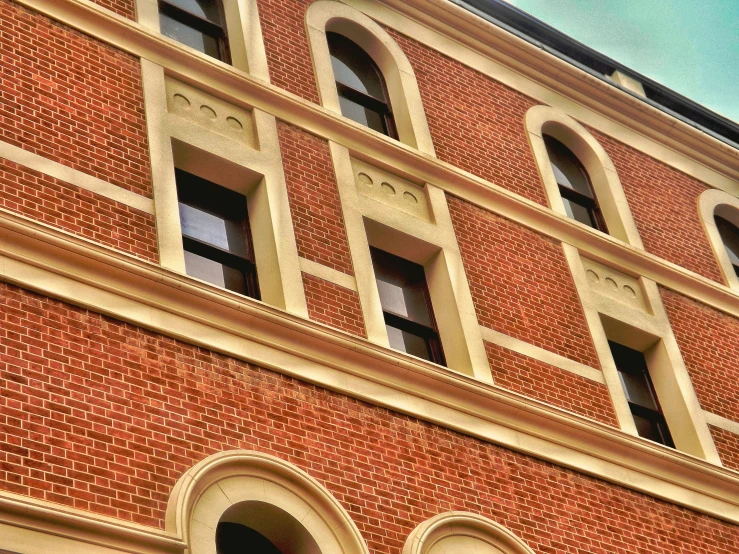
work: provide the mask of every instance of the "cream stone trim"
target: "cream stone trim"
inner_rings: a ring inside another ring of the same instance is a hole
[[[138,210],[150,214],[154,214],[154,205],[152,200],[141,195],[44,157],[0,140],[0,157],[28,168],[63,181]]]
[[[561,110],[545,106],[535,106],[526,111],[525,124],[529,141],[551,208],[558,213],[567,215],[553,171],[543,136],[548,135],[560,141],[574,153],[586,169],[608,228],[609,234],[638,248],[644,248],[614,165],[606,152],[594,137],[581,125]]]
[[[731,420],[722,416],[706,411],[704,411],[704,415],[708,424],[710,425],[724,430],[739,435],[739,422]]]
[[[459,249],[444,192],[428,182],[422,187],[409,182],[399,176],[351,157],[349,149],[333,142],[329,142],[355,274],[358,294],[362,307],[368,340],[384,346],[389,346],[388,337],[371,259],[369,247],[374,246],[424,266],[428,286],[440,336],[448,367],[486,382],[491,382],[491,375]],[[362,180],[373,179],[375,188],[388,191],[382,195],[397,198],[400,205],[404,202],[403,196],[412,190],[427,203],[431,218],[409,217],[408,212],[393,208],[394,204],[381,202],[375,197],[361,194]]]
[[[297,520],[317,544],[318,553],[303,545],[304,551],[314,554],[370,554],[358,529],[342,506],[323,485],[299,468],[274,456],[254,451],[236,450],[216,453],[198,463],[180,478],[171,493],[166,514],[166,528],[171,534],[182,537],[188,545],[187,554],[216,554],[215,532],[222,515],[231,507],[244,502],[256,501],[276,506]]]
[[[621,429],[630,434],[638,435],[608,344],[609,339],[634,349],[644,352],[655,389],[665,417],[677,449],[720,465],[720,459],[675,338],[656,283],[643,277],[637,279],[599,263],[583,258],[576,248],[564,243],[563,248],[576,286]],[[623,288],[630,286],[641,288],[638,295],[644,298],[644,304],[632,303],[614,296],[605,294],[598,285],[601,281],[609,281]]]
[[[599,383],[606,384],[602,371],[588,366],[534,345],[486,327],[480,325],[480,329],[483,340],[511,350],[520,354]]]
[[[345,4],[332,0],[318,0],[308,7],[305,18],[308,38],[320,100],[323,107],[341,116],[341,111],[325,32],[332,31],[341,34],[352,40],[365,50],[377,64],[384,76],[400,141],[432,156],[434,149],[414,71],[404,53],[390,35],[381,27],[360,11]]]
[[[261,296],[263,301],[304,317],[308,315],[277,133],[275,117],[259,110],[239,110],[235,107],[229,112],[229,105],[203,92],[165,77],[164,68],[142,58],[142,79],[147,120],[161,266],[185,274],[185,266],[175,178],[175,166],[246,195]],[[200,119],[188,119],[169,111],[168,95],[178,94],[184,101],[197,100],[189,109],[206,111],[209,117],[218,118],[218,111],[237,115],[246,122],[247,117],[254,121],[241,127],[254,129],[256,137],[240,141],[216,124],[204,126]]]
[[[613,428],[564,411],[316,323],[89,242],[0,209],[0,280],[4,281],[206,348],[402,413],[635,490],[729,521],[739,524],[739,476],[732,471],[679,451],[668,449]]]
[[[468,512],[450,511],[436,516],[422,523],[413,530],[406,540],[402,554],[440,554],[466,552],[480,554],[534,554],[534,551],[512,532],[503,526],[483,516]]]
[[[706,190],[700,196],[698,202],[699,214],[721,272],[728,286],[734,290],[739,292],[739,279],[735,272],[715,222],[715,216],[719,215],[730,221],[739,227],[739,197],[733,196],[725,192],[717,190]]]
[[[615,70],[609,77],[616,83],[636,94],[646,97],[646,95],[642,83],[619,70]]]
[[[49,552],[62,552],[66,554],[130,553],[149,554],[166,554],[184,551],[186,544],[175,536],[157,529],[34,498],[5,491],[0,491],[0,548],[27,554],[41,554]]]
[[[266,54],[263,41],[260,20],[258,12],[257,0],[220,0],[223,5],[229,49],[233,66],[256,77],[268,82],[269,78]],[[137,21],[141,26],[149,31],[160,34],[160,20],[157,0],[135,0]],[[186,49],[196,56],[209,58],[205,54],[167,37],[162,35],[162,40],[173,42],[179,47]],[[216,63],[224,63],[218,61],[212,60]]]
[[[299,260],[300,268],[302,272],[319,278],[345,288],[352,290],[356,292],[357,288],[356,279],[352,276],[344,273],[335,269],[302,257]]]

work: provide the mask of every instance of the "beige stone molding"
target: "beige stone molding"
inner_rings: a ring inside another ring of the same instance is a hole
[[[390,35],[380,26],[362,12],[336,0],[319,0],[309,5],[305,15],[306,28],[320,100],[323,106],[340,116],[341,110],[325,32],[336,32],[352,40],[366,51],[377,64],[384,77],[399,138],[403,142],[429,155],[434,155],[434,148],[424,110],[420,93],[413,69],[405,54]]]
[[[715,217],[720,216],[739,227],[739,197],[733,196],[725,192],[717,190],[707,190],[700,195],[698,203],[699,214],[721,272],[728,286],[734,290],[739,292],[739,281],[716,224]]]
[[[616,83],[634,93],[644,97],[646,96],[642,83],[619,70],[615,70],[609,77]]]
[[[66,554],[109,554],[126,553],[149,554],[170,554],[182,552],[186,546],[184,542],[174,535],[152,527],[148,527],[34,498],[5,491],[0,491],[0,526],[1,548],[24,554],[32,554],[46,552],[58,552]]]
[[[483,340],[508,349],[536,360],[602,384],[605,384],[605,382],[602,371],[588,366],[534,345],[486,327],[480,325],[480,329]]]
[[[256,451],[235,450],[216,453],[199,462],[179,479],[170,496],[166,516],[166,528],[170,533],[183,539],[188,546],[185,554],[216,554],[215,534],[218,522],[225,521],[246,525],[266,537],[282,552],[302,552],[306,554],[369,554],[368,548],[351,517],[325,487],[309,475],[295,466],[277,457]],[[263,516],[275,507],[280,511],[279,520]]]
[[[535,106],[526,111],[525,124],[530,146],[551,207],[556,212],[567,215],[553,171],[547,149],[544,140],[544,136],[550,136],[558,140],[570,149],[586,169],[610,234],[619,239],[638,248],[643,248],[642,242],[614,165],[606,152],[594,137],[581,125],[561,110],[547,106]]]
[[[720,465],[721,461],[674,335],[656,283],[649,279],[628,274],[583,256],[572,246],[564,244],[564,252],[578,292],[584,313],[611,397],[620,427],[625,432],[638,435],[608,342],[613,341],[644,353],[661,407],[677,449]]]
[[[109,199],[126,205],[143,212],[150,214],[154,213],[154,201],[141,195],[44,157],[0,140],[0,157],[28,168],[94,193]]]
[[[0,279],[79,306],[315,384],[319,386],[497,444],[731,522],[739,523],[739,474],[690,455],[651,442],[409,356],[279,310],[275,308],[114,251],[0,209]]]
[[[405,542],[402,554],[441,554],[465,552],[479,554],[534,554],[534,551],[513,533],[502,525],[480,515],[468,512],[450,511],[431,518],[422,523],[413,530]]]
[[[731,420],[722,416],[706,411],[704,411],[704,415],[708,424],[715,427],[728,431],[735,434],[739,435],[739,422]]]
[[[344,145],[357,157],[392,168],[397,174],[413,176],[418,182],[428,182],[487,210],[573,246],[597,260],[606,260],[627,272],[651,279],[670,289],[739,318],[739,293],[655,256],[629,246],[618,240],[582,226],[561,215],[511,192],[377,133],[249,75],[178,45],[85,0],[20,0],[20,2],[136,55],[140,55],[165,67],[167,74],[244,109],[259,108],[297,125],[314,134]],[[703,172],[702,166],[664,148],[652,154],[719,189],[737,190],[736,182],[724,176]],[[380,4],[372,3],[373,15],[382,20],[387,14]],[[606,84],[602,95],[620,97],[619,92]],[[428,9],[434,11],[443,0],[428,0]],[[411,20],[403,17],[408,31],[419,28]],[[475,57],[472,51],[462,47],[454,57],[464,54]],[[486,28],[492,37],[504,31]],[[556,102],[551,96],[543,95],[539,100]],[[563,64],[562,72],[572,71],[571,65]],[[567,113],[574,114],[578,111],[568,105]],[[516,38],[514,46],[527,48]],[[578,119],[586,121],[585,114],[577,113]],[[511,84],[520,90],[525,83]],[[698,134],[696,140],[706,135]]]
[[[302,257],[299,260],[300,268],[302,272],[319,278],[350,290],[357,291],[357,286],[355,277],[344,273],[335,269]]]

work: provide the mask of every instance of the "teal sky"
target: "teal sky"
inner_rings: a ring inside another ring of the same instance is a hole
[[[512,4],[581,42],[722,115],[739,123],[739,0],[507,0]]]

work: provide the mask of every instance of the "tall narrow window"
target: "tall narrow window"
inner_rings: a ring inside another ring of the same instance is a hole
[[[587,172],[573,152],[563,144],[550,136],[545,135],[544,139],[557,184],[568,216],[591,227],[607,233],[607,228],[589,179]]]
[[[739,228],[731,222],[724,218],[716,215],[715,221],[724,246],[725,246],[736,275],[739,277]]]
[[[230,58],[225,27],[225,19],[220,0],[159,0],[160,28],[163,34],[212,57],[230,64]]]
[[[358,45],[344,36],[328,31],[326,35],[341,108],[343,115],[374,130],[397,139],[397,134],[384,80],[379,68],[368,54]]]
[[[187,274],[227,289],[255,298],[259,298],[256,269],[252,247],[245,196],[183,171],[176,170],[177,191]]]
[[[642,437],[674,448],[674,444],[664,417],[661,410],[649,373],[648,367],[643,353],[611,341],[608,342],[618,371],[622,386],[626,395],[638,433]]]
[[[390,345],[393,348],[433,362],[442,365],[446,365],[431,304],[423,266],[371,247],[371,255]]]

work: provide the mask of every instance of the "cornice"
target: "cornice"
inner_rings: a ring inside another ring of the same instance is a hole
[[[721,467],[519,395],[287,313],[261,303],[178,274],[11,213],[0,211],[0,279],[32,290],[158,332],[286,374],[308,382],[518,451],[735,523],[739,523],[739,474]]]

